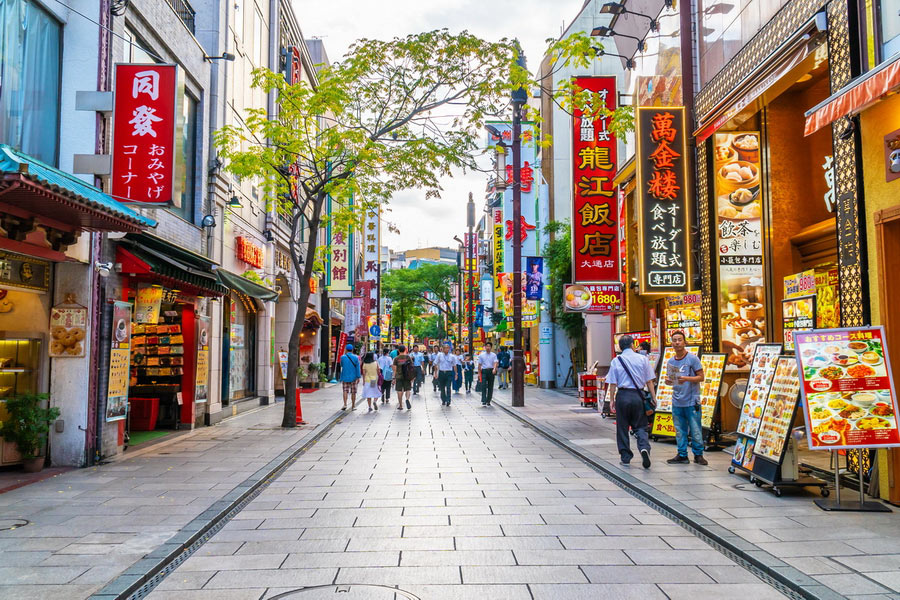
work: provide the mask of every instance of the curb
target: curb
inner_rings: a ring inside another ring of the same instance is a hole
[[[132,565],[115,579],[88,598],[91,600],[126,600],[136,594],[140,598],[145,596],[176,568],[205,543],[285,470],[294,459],[305,451],[342,419],[345,413],[338,411],[326,419],[304,437],[283,451],[279,455],[237,486],[184,526],[172,537]]]
[[[754,544],[747,541],[693,509],[642,481],[615,468],[612,464],[589,451],[574,444],[548,427],[537,422],[504,402],[497,402],[495,397],[494,403],[508,414],[529,426],[554,443],[575,455],[620,487],[649,506],[706,542],[781,592],[791,597],[812,600],[839,600],[845,597]]]

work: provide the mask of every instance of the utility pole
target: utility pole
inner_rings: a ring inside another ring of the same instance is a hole
[[[512,203],[513,213],[512,217],[513,237],[513,325],[514,343],[511,363],[512,371],[512,407],[524,407],[524,380],[525,368],[523,350],[522,319],[522,240],[521,213],[521,145],[522,111],[527,98],[526,90],[520,87],[512,92],[511,97],[513,110],[512,131],[512,155],[513,160]],[[517,65],[524,69],[526,65],[525,56],[516,40]]]
[[[467,258],[465,274],[467,287],[466,291],[468,300],[466,308],[467,313],[468,333],[468,350],[469,354],[473,354],[473,333],[474,325],[473,321],[474,305],[474,291],[473,286],[475,274],[474,270],[475,260],[474,235],[473,231],[475,224],[475,205],[471,191],[468,198],[467,213],[468,237],[466,241],[466,254]]]

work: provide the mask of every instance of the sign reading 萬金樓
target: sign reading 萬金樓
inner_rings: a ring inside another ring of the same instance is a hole
[[[685,132],[685,107],[638,107],[636,119],[636,163],[640,244],[640,289],[642,294],[670,294],[688,291],[690,284],[689,208],[686,201],[687,183],[687,154]]]
[[[613,183],[617,170],[617,144],[615,136],[608,129],[609,117],[602,116],[594,120],[582,117],[583,111],[575,108],[573,122],[573,183],[572,242],[573,280],[575,284],[619,281],[620,275],[618,234],[619,228],[617,221],[619,212],[615,187]],[[582,89],[595,93],[605,109],[613,112],[616,108],[616,77],[576,77],[576,84]]]
[[[158,206],[180,206],[181,189],[175,175],[177,83],[177,66],[164,64],[116,64],[115,69],[115,93],[113,121],[112,168],[112,195],[121,201],[146,203]]]

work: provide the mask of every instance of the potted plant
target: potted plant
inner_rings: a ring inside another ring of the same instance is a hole
[[[297,376],[297,386],[304,389],[310,387],[308,379],[309,373],[309,367],[308,363],[302,363],[298,365]]]
[[[6,408],[10,417],[0,425],[0,436],[9,441],[15,443],[24,460],[24,470],[30,473],[39,472],[43,467],[44,459],[40,453],[45,444],[51,422],[59,417],[61,411],[56,407],[43,407],[48,398],[48,394],[22,394],[9,398],[6,402]]]

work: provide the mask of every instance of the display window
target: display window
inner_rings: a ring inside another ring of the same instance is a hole
[[[256,360],[256,334],[257,308],[252,299],[242,293],[233,291],[227,298],[228,306],[228,317],[225,323],[225,338],[228,342],[227,347],[227,393],[223,396],[230,401],[256,396],[255,364]]]

